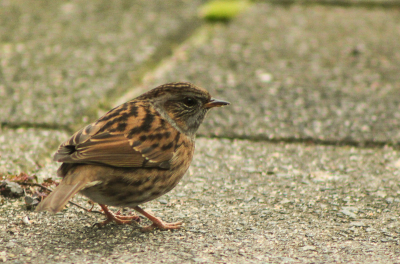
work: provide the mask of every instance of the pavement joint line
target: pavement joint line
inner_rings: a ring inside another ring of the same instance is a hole
[[[275,143],[275,144],[284,143],[290,144],[295,143],[310,145],[321,146],[326,146],[355,147],[365,149],[374,149],[386,147],[386,146],[391,147],[396,150],[400,149],[400,143],[387,142],[383,141],[370,141],[340,140],[325,140],[310,138],[297,138],[291,137],[283,138],[269,138],[257,136],[236,136],[238,137],[230,136],[221,136],[215,135],[205,136],[200,134],[195,137],[200,138],[218,139],[239,140],[247,140],[252,142],[256,142]]]
[[[340,146],[345,147],[345,146],[362,148],[367,149],[371,149],[382,148],[386,146],[391,147],[395,149],[400,149],[400,143],[396,143],[381,141],[366,141],[344,140],[324,140],[312,138],[296,138],[292,137],[270,138],[259,136],[227,136],[211,135],[207,136],[199,134],[195,137],[200,138],[218,139],[239,140],[247,140],[253,142],[280,143],[297,143],[309,145],[332,146]],[[71,134],[75,132],[75,130],[73,130],[68,126],[64,126],[45,124],[40,124],[22,123],[18,124],[0,123],[0,133],[2,128],[12,129],[25,128],[47,129],[50,130],[61,130],[67,133]]]
[[[255,2],[263,2],[272,4],[277,5],[301,5],[314,6],[321,5],[330,6],[353,7],[376,8],[387,8],[400,7],[400,1],[396,0],[377,1],[371,0],[319,0],[315,1],[307,0],[265,0],[263,1],[259,0]]]

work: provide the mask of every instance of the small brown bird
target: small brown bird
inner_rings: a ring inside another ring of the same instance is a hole
[[[172,190],[179,182],[189,167],[193,156],[195,145],[195,134],[207,113],[211,108],[229,105],[228,102],[212,98],[206,90],[189,83],[181,83],[164,84],[138,97],[111,110],[95,122],[78,131],[68,140],[60,145],[54,157],[54,161],[63,162],[57,172],[63,179],[51,194],[38,205],[36,211],[44,211],[57,212],[61,210],[74,194],[79,192],[93,201],[100,204],[108,219],[98,225],[102,226],[114,220],[117,224],[126,224],[139,219],[137,216],[120,216],[109,211],[106,205],[132,208],[151,220],[153,224],[142,229],[149,230],[154,228],[167,229],[179,229],[183,222],[171,223],[166,223],[141,209],[138,205],[152,200]]]

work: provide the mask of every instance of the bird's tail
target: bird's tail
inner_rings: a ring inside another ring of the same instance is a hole
[[[87,182],[82,181],[72,184],[68,184],[63,181],[56,187],[52,193],[41,202],[39,204],[36,209],[36,211],[44,211],[46,210],[53,213],[60,212],[66,204],[72,197],[74,195],[82,189],[83,189]]]

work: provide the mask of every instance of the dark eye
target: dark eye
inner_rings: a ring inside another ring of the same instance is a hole
[[[191,107],[197,104],[197,101],[194,99],[190,97],[185,97],[187,98],[184,98],[183,102],[186,106]]]

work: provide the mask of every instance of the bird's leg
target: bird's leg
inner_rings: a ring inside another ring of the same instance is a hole
[[[102,204],[99,204],[102,209],[104,212],[107,218],[105,221],[95,224],[99,227],[102,227],[107,224],[113,221],[120,225],[123,224],[130,224],[133,222],[140,222],[140,220],[139,216],[135,215],[131,216],[122,216],[118,214],[120,213],[115,214],[109,210],[107,206]]]
[[[156,217],[148,213],[142,209],[138,206],[136,206],[132,208],[149,219],[149,220],[153,222],[153,224],[142,228],[142,232],[143,230],[144,232],[153,230],[154,228],[158,228],[164,230],[174,229],[178,229],[182,227],[182,222],[168,223],[167,223]]]
[[[95,203],[93,201],[89,200],[88,203],[91,204],[91,208],[87,210],[89,211],[87,212],[91,212],[93,210]]]

